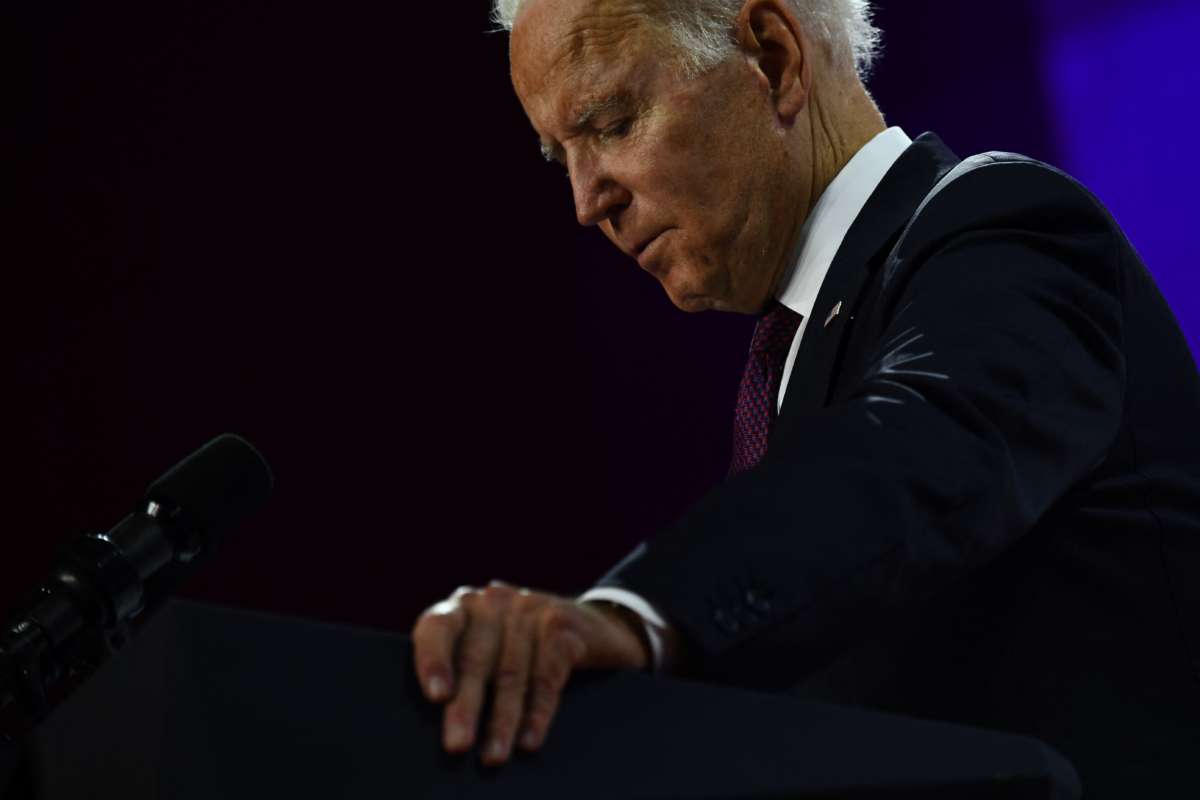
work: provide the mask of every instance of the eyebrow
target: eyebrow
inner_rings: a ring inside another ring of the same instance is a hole
[[[589,101],[579,113],[573,126],[574,130],[589,127],[596,117],[628,104],[629,97],[626,93],[620,92]]]
[[[617,92],[608,95],[587,101],[569,128],[573,133],[590,127],[597,117],[617,109],[629,107],[631,98],[627,92]],[[548,161],[557,161],[562,148],[556,143],[551,144],[543,140],[539,142],[542,156]]]

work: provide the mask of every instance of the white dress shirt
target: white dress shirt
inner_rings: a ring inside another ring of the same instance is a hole
[[[891,127],[876,136],[855,154],[820,196],[800,231],[793,249],[792,267],[782,276],[776,291],[778,301],[803,317],[792,343],[784,366],[777,401],[777,410],[781,408],[802,338],[828,270],[850,227],[886,174],[912,142],[900,127]],[[632,610],[644,620],[656,671],[671,672],[673,665],[664,660],[663,633],[669,625],[659,612],[641,596],[628,590],[614,587],[595,587],[579,595],[578,601],[608,601]]]

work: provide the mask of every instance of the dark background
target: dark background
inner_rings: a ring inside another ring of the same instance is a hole
[[[277,491],[267,511],[231,535],[186,593],[218,602],[407,631],[420,610],[460,585],[498,578],[560,592],[578,592],[722,477],[729,454],[730,416],[751,325],[747,318],[678,312],[656,282],[574,218],[567,181],[540,159],[533,135],[507,82],[507,35],[488,32],[488,3],[306,2],[260,0],[12,3],[6,24],[15,35],[17,91],[4,115],[12,193],[5,212],[4,335],[11,347],[0,607],[11,608],[48,569],[55,549],[70,538],[119,520],[151,479],[213,435],[234,430],[256,443],[276,469]],[[1065,166],[1094,186],[1129,227],[1196,343],[1194,238],[1183,233],[1187,163],[1175,95],[1194,106],[1195,72],[1152,61],[1176,50],[1158,39],[1197,14],[1182,2],[888,2],[876,4],[887,47],[870,87],[890,120],[914,136],[932,128],[962,155],[988,149],[1015,150]],[[1113,46],[1131,38],[1129,15],[1161,25],[1143,32],[1140,57]]]

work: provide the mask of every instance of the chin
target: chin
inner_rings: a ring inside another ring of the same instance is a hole
[[[668,295],[674,305],[679,309],[688,313],[696,313],[709,310],[714,310],[716,306],[712,299],[701,295],[690,295],[678,296],[669,292]]]
[[[712,297],[699,290],[703,287],[696,286],[694,281],[690,281],[680,277],[681,270],[674,270],[669,272],[659,280],[672,303],[679,309],[688,313],[695,313],[715,309],[717,304]]]

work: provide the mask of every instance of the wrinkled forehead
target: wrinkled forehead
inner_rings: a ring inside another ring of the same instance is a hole
[[[659,42],[663,35],[652,14],[657,4],[653,2],[626,0],[527,0],[516,20],[510,42],[510,58],[514,87],[524,102],[547,101],[568,87],[580,89],[591,83],[613,78],[638,50]]]

